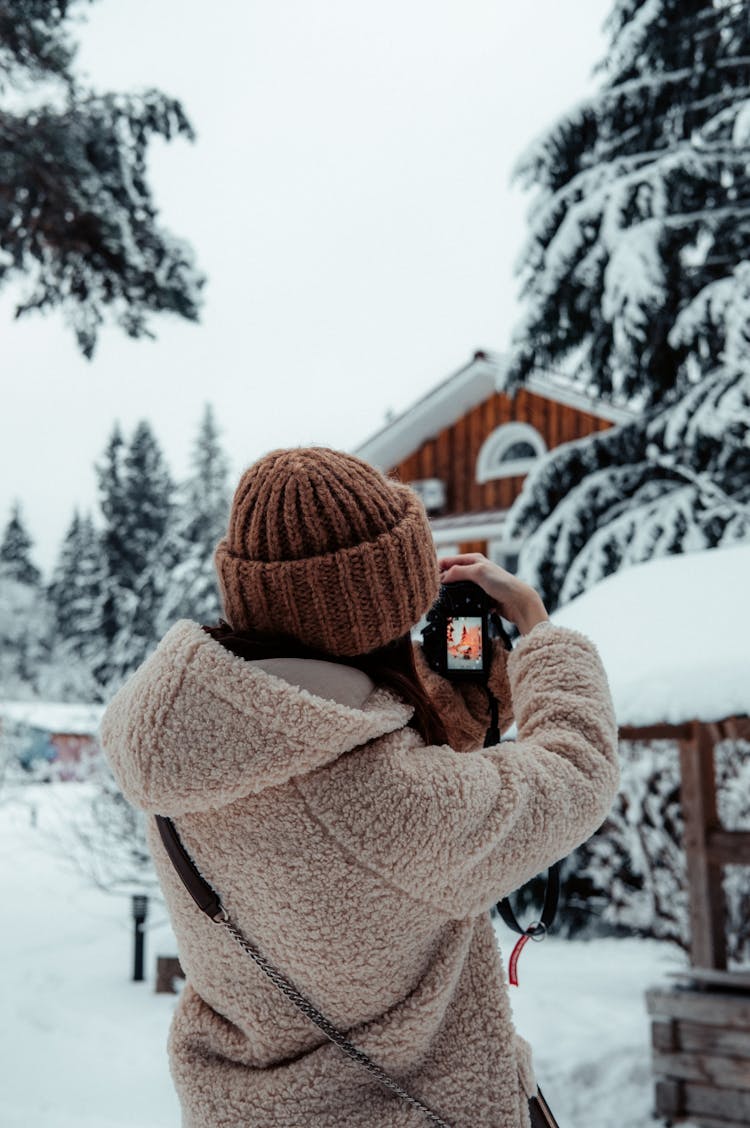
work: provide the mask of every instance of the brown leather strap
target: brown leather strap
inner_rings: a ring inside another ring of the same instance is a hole
[[[155,815],[157,826],[163,843],[170,858],[185,886],[198,907],[213,920],[222,919],[225,915],[219,897],[207,882],[202,878],[180,840],[172,820],[165,816]]]
[[[540,1089],[538,1087],[537,1095],[529,1099],[529,1109],[531,1124],[531,1128],[560,1128]]]
[[[161,837],[169,856],[188,891],[200,909],[230,932],[237,943],[258,965],[288,999],[313,1022],[349,1057],[365,1067],[375,1077],[392,1091],[422,1112],[428,1120],[439,1128],[452,1127],[420,1100],[413,1096],[356,1046],[336,1027],[281,973],[273,966],[232,921],[213,890],[197,871],[192,860],[182,844],[173,823],[168,817],[155,815]]]

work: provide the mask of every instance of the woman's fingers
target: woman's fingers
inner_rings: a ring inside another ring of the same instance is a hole
[[[447,583],[456,582],[469,580],[477,583],[482,573],[482,565],[481,561],[465,563],[455,563],[447,565],[444,570],[441,570],[440,582]]]
[[[536,590],[479,552],[438,558],[441,583],[450,583],[462,581],[471,581],[483,588],[489,598],[491,608],[495,609],[506,619],[519,625],[538,621],[540,617],[548,617],[541,598]],[[521,626],[524,632],[530,628]]]
[[[441,569],[449,567],[455,564],[469,564],[478,562],[488,559],[480,553],[470,553],[438,558],[438,562]]]

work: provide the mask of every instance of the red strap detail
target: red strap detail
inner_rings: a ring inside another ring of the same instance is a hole
[[[531,938],[530,934],[525,934],[520,937],[515,945],[510,957],[509,964],[509,981],[511,985],[518,986],[517,967],[519,958],[524,946]]]

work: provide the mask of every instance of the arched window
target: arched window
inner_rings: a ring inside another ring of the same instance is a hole
[[[479,451],[476,468],[476,481],[481,483],[500,478],[527,473],[536,460],[547,451],[546,443],[538,431],[529,424],[515,421],[501,425],[490,434]]]

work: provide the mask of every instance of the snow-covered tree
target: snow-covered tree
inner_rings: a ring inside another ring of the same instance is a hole
[[[141,420],[137,425],[123,460],[126,527],[120,532],[127,541],[127,562],[129,570],[124,577],[131,590],[142,586],[143,579],[166,532],[173,512],[173,482],[162,451],[150,425],[146,420]],[[138,607],[149,615],[153,613],[154,607]]]
[[[569,363],[570,374],[600,395],[619,394],[645,405],[660,402],[673,386],[684,390],[692,380],[716,366],[719,343],[705,338],[702,350],[691,351],[680,333],[672,334],[679,316],[691,306],[702,312],[706,287],[728,277],[750,255],[750,25],[745,4],[718,0],[616,0],[608,24],[610,48],[601,69],[605,77],[599,92],[563,116],[524,156],[517,167],[520,179],[539,188],[530,218],[531,232],[520,263],[527,311],[516,337],[515,375],[523,375],[537,365],[556,367]]]
[[[164,550],[174,512],[173,483],[166,462],[150,425],[143,419],[136,427],[130,443],[125,445],[116,427],[107,449],[106,461],[100,471],[100,487],[105,526],[103,541],[107,562],[107,590],[104,603],[106,653],[103,657],[102,672],[110,688],[139,664],[158,639],[156,621],[162,594],[165,588],[164,571],[166,566]]]
[[[39,584],[42,574],[32,561],[30,553],[33,546],[32,540],[22,520],[20,503],[16,502],[0,543],[0,563],[4,576],[33,587]]]
[[[565,603],[617,569],[662,555],[746,542],[750,535],[750,373],[720,367],[669,406],[653,408],[635,421],[561,446],[551,453],[529,475],[509,514],[508,535],[524,539],[518,561],[518,575],[537,588],[550,609]]]
[[[189,477],[180,487],[178,509],[172,532],[165,546],[165,583],[157,621],[157,632],[161,637],[178,618],[190,618],[203,622],[215,621],[220,614],[221,606],[213,563],[213,553],[217,543],[226,532],[230,503],[228,480],[228,461],[219,441],[219,431],[211,406],[207,404],[192,451]]]
[[[125,441],[120,428],[116,422],[106,447],[102,462],[95,465],[98,482],[100,506],[104,522],[102,542],[106,563],[106,587],[102,609],[102,633],[104,646],[109,650],[117,635],[124,618],[124,607],[128,580],[131,574],[127,536],[128,508],[123,465]]]
[[[137,426],[130,444],[126,442],[117,423],[113,429],[102,462],[96,466],[103,523],[101,541],[105,562],[105,579],[101,610],[101,657],[99,675],[103,684],[111,689],[140,661],[154,638],[154,619],[157,609],[155,597],[155,570],[162,568],[158,548],[165,536],[172,512],[172,488],[171,478],[157,441],[148,423],[144,420]]]
[[[6,571],[4,565],[0,564],[0,698],[7,700],[26,700],[36,696],[39,679],[47,661],[47,652],[44,641],[48,634],[48,610],[46,602],[38,586],[22,582]]]
[[[32,541],[22,519],[20,505],[15,503],[0,545],[0,694],[7,699],[23,699],[33,696],[41,668],[45,660],[44,640],[46,635],[48,609],[41,586],[41,574],[31,558]]]
[[[128,442],[116,423],[97,468],[102,524],[98,529],[90,516],[74,512],[49,581],[42,592],[35,589],[40,576],[30,560],[31,543],[16,508],[6,531],[0,566],[0,688],[8,696],[24,698],[38,693],[51,700],[106,701],[120,683],[135,669],[178,617],[214,622],[221,610],[213,562],[214,547],[226,531],[229,509],[228,466],[212,409],[207,405],[193,446],[189,475],[177,490],[150,424],[141,421]],[[33,578],[33,586],[17,577]]]
[[[556,448],[530,473],[509,517],[508,536],[525,539],[518,560],[518,574],[538,588],[553,608],[620,567],[659,555],[742,541],[750,537],[750,351],[747,325],[750,306],[750,28],[745,4],[707,0],[616,0],[608,24],[610,43],[600,92],[568,113],[531,148],[518,167],[521,178],[538,188],[521,266],[526,313],[515,334],[509,391],[538,365],[566,371],[573,386],[637,409],[633,422]]]
[[[145,156],[151,137],[193,139],[192,129],[180,103],[153,89],[139,94],[96,93],[88,89],[74,71],[75,46],[70,31],[85,6],[82,0],[5,0],[0,7],[0,87],[7,104],[0,109],[0,143],[3,153],[3,193],[0,211],[0,284],[19,277],[30,285],[16,309],[17,317],[33,310],[61,308],[85,356],[92,356],[99,329],[107,316],[132,337],[151,336],[150,316],[166,310],[195,321],[203,279],[196,273],[190,248],[161,227],[148,180]],[[6,95],[23,90],[23,109]]]
[[[51,700],[99,701],[102,696],[102,674],[104,666],[103,612],[106,593],[106,563],[101,536],[94,526],[91,515],[80,516],[76,510],[63,542],[47,591],[50,608],[49,662],[40,683],[40,694]]]

